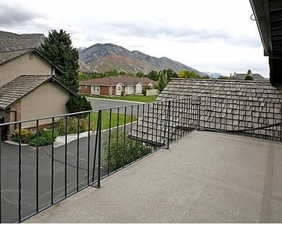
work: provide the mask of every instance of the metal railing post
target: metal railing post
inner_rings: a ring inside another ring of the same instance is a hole
[[[168,124],[167,128],[168,130],[167,135],[168,133],[167,142],[167,149],[169,149],[170,145],[170,126],[171,118],[170,120],[171,114],[171,100],[169,100],[168,105],[168,123],[166,124]]]
[[[198,113],[197,111],[198,115],[198,124],[197,129],[200,130],[201,115],[201,97],[199,97],[198,100]]]
[[[2,223],[2,126],[0,126],[0,223]]]
[[[100,188],[101,187],[100,183],[101,179],[101,138],[102,122],[102,112],[100,109],[99,114],[99,135],[98,133],[99,137],[98,156],[98,175],[97,188]]]

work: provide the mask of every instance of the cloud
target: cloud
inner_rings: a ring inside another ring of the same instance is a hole
[[[6,5],[2,3],[0,3],[0,26],[2,27],[6,27],[8,28],[12,26],[18,26],[22,24],[25,24],[37,18],[38,16],[37,14],[24,8],[19,5],[16,6]]]
[[[257,37],[241,36],[231,34],[224,30],[220,29],[195,29],[188,26],[169,26],[166,24],[149,23],[145,22],[133,23],[114,23],[103,24],[102,26],[106,27],[114,33],[118,35],[124,35],[156,39],[166,38],[173,39],[177,41],[198,43],[212,41],[222,41],[228,43],[228,44],[252,47],[256,48],[262,45]]]

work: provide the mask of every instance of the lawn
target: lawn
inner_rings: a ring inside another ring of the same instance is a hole
[[[125,118],[125,114],[121,113],[120,112],[119,117],[117,113],[112,112],[111,123],[110,125],[110,112],[106,111],[103,111],[102,114],[102,130],[107,129],[114,127],[116,127],[118,122],[118,126],[119,125],[123,125],[131,122],[131,116],[129,115],[126,116],[126,121]],[[98,113],[97,112],[93,112],[91,115],[92,127],[92,129],[96,129],[96,125],[98,117]],[[134,115],[132,118],[132,121],[136,121],[137,119]],[[119,120],[119,124],[118,121],[118,119]]]
[[[157,97],[158,96],[132,96],[134,95],[126,96],[113,97],[107,96],[86,95],[89,97],[92,97],[106,99],[121,100],[130,101],[141,102],[150,103],[155,101]]]

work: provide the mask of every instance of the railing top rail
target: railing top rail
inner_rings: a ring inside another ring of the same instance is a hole
[[[110,110],[123,108],[132,107],[140,105],[141,104],[134,103],[129,105],[124,106],[108,107],[107,107],[96,109],[85,111],[72,113],[53,115],[45,117],[41,117],[33,119],[25,120],[14,121],[12,122],[0,123],[0,127],[6,126],[15,125],[23,123],[27,123],[45,120],[52,120],[52,119],[68,117],[80,115],[87,114],[95,112]],[[172,101],[178,101],[182,99],[189,99],[193,97],[192,95],[191,97],[187,97],[170,99],[162,101],[158,101],[151,103],[147,103],[143,105],[150,105],[160,103],[164,103]]]

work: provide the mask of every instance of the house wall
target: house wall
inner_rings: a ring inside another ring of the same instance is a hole
[[[96,95],[100,95],[100,86],[91,86],[91,94]]]
[[[125,89],[125,95],[131,95],[135,94],[135,88],[137,87],[133,86],[126,86]]]
[[[24,120],[34,119],[42,117],[46,117],[54,115],[64,114],[67,113],[66,103],[69,98],[69,94],[63,89],[59,86],[53,83],[49,82],[44,84],[36,89],[32,92],[20,100],[20,118],[17,119]],[[35,123],[24,123],[22,126],[23,128],[34,127]],[[51,119],[48,120],[40,121],[40,125],[50,123]]]
[[[142,94],[142,90],[143,88],[141,83],[139,83],[136,85],[136,89],[135,94]]]
[[[117,84],[115,90],[116,88],[115,94],[116,92],[116,96],[121,96],[122,94],[122,88],[123,90],[122,84]]]
[[[54,75],[55,73],[53,67],[48,63],[37,55],[33,53],[28,53],[17,58],[4,64],[0,65],[0,86],[2,86],[7,83],[13,80],[19,76],[22,75]]]
[[[85,85],[81,85],[79,89],[79,91],[80,93],[89,94],[91,93],[91,86]]]
[[[109,87],[107,86],[100,86],[100,95],[109,95]]]

